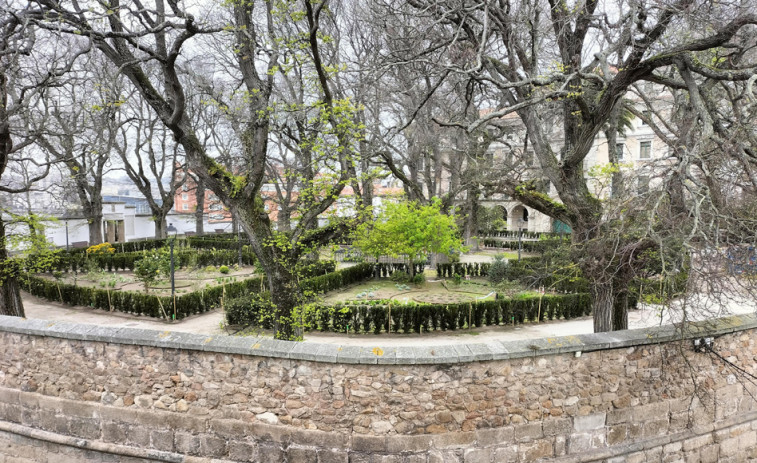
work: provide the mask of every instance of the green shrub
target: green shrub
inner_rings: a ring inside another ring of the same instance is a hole
[[[224,274],[228,274],[230,271],[229,267],[225,265],[221,265],[219,269],[220,273]]]
[[[390,277],[390,280],[396,283],[409,283],[412,279],[412,278],[410,274],[406,272],[401,270],[397,270],[392,273]]]
[[[508,278],[509,272],[509,261],[500,255],[496,255],[488,270],[488,277],[489,281],[495,284],[499,283],[503,281]]]

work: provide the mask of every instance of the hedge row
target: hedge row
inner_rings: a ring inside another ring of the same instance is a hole
[[[198,249],[226,249],[233,250],[238,249],[240,242],[236,239],[213,239],[202,237],[187,237],[186,242],[190,247]],[[249,240],[245,239],[241,240],[242,245],[249,245]]]
[[[501,240],[488,238],[481,241],[485,247],[516,250],[519,248],[519,244],[517,240]],[[520,248],[525,252],[542,253],[550,245],[550,241],[520,241]]]
[[[436,267],[437,277],[442,278],[451,278],[455,275],[460,275],[461,277],[468,276],[487,276],[490,265],[490,263],[437,263]]]
[[[561,295],[530,296],[514,299],[503,299],[456,304],[397,304],[387,300],[331,305],[318,305],[305,312],[305,328],[309,330],[378,334],[382,332],[407,333],[417,333],[440,330],[444,331],[485,326],[517,324],[538,321],[575,318],[592,313],[589,294],[569,294]],[[253,305],[247,300],[236,301],[237,306],[228,321],[233,324],[251,324],[270,329],[270,319],[259,306]]]
[[[163,309],[170,319],[174,314],[173,302],[171,297],[127,291],[117,291],[59,283],[35,276],[27,276],[22,279],[24,289],[35,296],[72,305],[88,306],[105,310],[111,310],[159,318],[163,318]],[[180,319],[192,314],[203,313],[219,306],[223,298],[232,298],[259,291],[263,284],[263,277],[259,277],[208,288],[176,297],[176,318]]]
[[[369,278],[373,275],[374,269],[373,264],[363,263],[330,273],[301,281],[300,286],[303,291],[310,291],[318,293],[326,292],[346,286]]]
[[[98,268],[109,271],[122,270],[133,270],[136,262],[145,255],[141,252],[128,252],[103,255],[89,255],[77,253],[62,254],[53,270],[66,272],[71,271],[84,271],[88,260],[96,263]],[[175,264],[178,269],[190,266],[204,267],[210,265],[232,265],[238,263],[238,250],[192,250],[185,248],[175,248],[174,254]],[[242,252],[242,265],[253,265],[255,261],[255,256],[248,247],[244,246]]]

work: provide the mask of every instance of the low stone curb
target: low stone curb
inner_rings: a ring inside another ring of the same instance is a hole
[[[111,327],[5,316],[0,316],[0,331],[12,333],[108,343],[235,354],[330,363],[407,365],[420,364],[449,364],[521,358],[564,353],[574,353],[662,343],[705,336],[716,336],[757,327],[757,314],[745,314],[686,324],[685,330],[673,325],[622,331],[511,341],[491,341],[484,343],[394,346],[382,347],[379,339],[373,348],[362,346],[342,346],[335,344],[281,341],[269,338],[220,335],[213,336],[172,331]]]

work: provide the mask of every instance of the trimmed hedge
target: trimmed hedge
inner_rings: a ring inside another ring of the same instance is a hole
[[[111,310],[159,318],[163,317],[161,305],[170,318],[173,314],[173,302],[169,296],[160,296],[128,291],[117,291],[59,283],[35,276],[27,276],[22,279],[22,288],[35,296],[72,305],[88,306],[105,310]],[[180,319],[189,315],[206,312],[220,306],[222,298],[232,298],[259,291],[264,284],[263,277],[258,277],[209,288],[176,297],[176,318]]]
[[[58,271],[80,271],[84,269],[88,259],[96,262],[98,268],[109,271],[126,270],[133,270],[135,263],[144,256],[143,252],[129,252],[104,255],[89,255],[78,253],[70,253],[61,255],[54,269]],[[175,264],[177,268],[185,268],[191,263],[198,267],[226,265],[232,265],[238,262],[238,250],[213,249],[209,250],[193,250],[176,246],[174,252]],[[242,264],[247,265],[254,265],[255,257],[248,246],[243,246],[242,255]]]
[[[35,296],[72,305],[88,306],[105,310],[111,309],[123,312],[162,318],[161,305],[169,316],[173,315],[173,303],[170,297],[127,291],[110,290],[60,283],[36,276],[25,276],[22,280],[23,289]],[[193,314],[202,313],[219,307],[222,300],[227,300],[259,292],[268,288],[264,277],[256,277],[219,286],[215,286],[176,297],[176,318],[180,319]],[[373,270],[371,263],[356,266],[301,281],[301,288],[319,292],[332,290],[370,277]],[[328,262],[324,262],[323,268],[328,268]]]
[[[239,241],[236,239],[222,239],[214,238],[214,239],[203,237],[187,237],[186,242],[190,247],[198,249],[219,249],[236,250],[239,246]],[[241,241],[243,246],[249,245],[249,240],[243,239]]]
[[[591,302],[589,294],[546,295],[541,298],[541,309],[539,305],[540,296],[531,296],[513,299],[502,299],[455,304],[421,304],[417,303],[399,304],[384,300],[378,301],[352,302],[333,305],[318,305],[306,314],[306,323],[310,330],[378,334],[383,332],[406,333],[418,333],[430,331],[443,331],[486,326],[520,324],[527,322],[562,319],[570,319],[591,314]]]
[[[505,248],[517,251],[519,245],[517,240],[509,240],[485,239],[481,243],[486,247],[500,248],[505,249]],[[544,252],[545,248],[550,245],[548,241],[521,241],[521,248],[524,252],[535,253],[540,253]]]
[[[303,291],[310,291],[318,293],[326,292],[346,286],[366,279],[372,276],[374,271],[373,264],[363,263],[348,268],[307,279],[300,282],[300,286]]]

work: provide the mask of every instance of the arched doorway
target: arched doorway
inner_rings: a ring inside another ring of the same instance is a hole
[[[518,203],[511,211],[508,218],[508,224],[510,230],[528,230],[529,210],[524,206]]]

